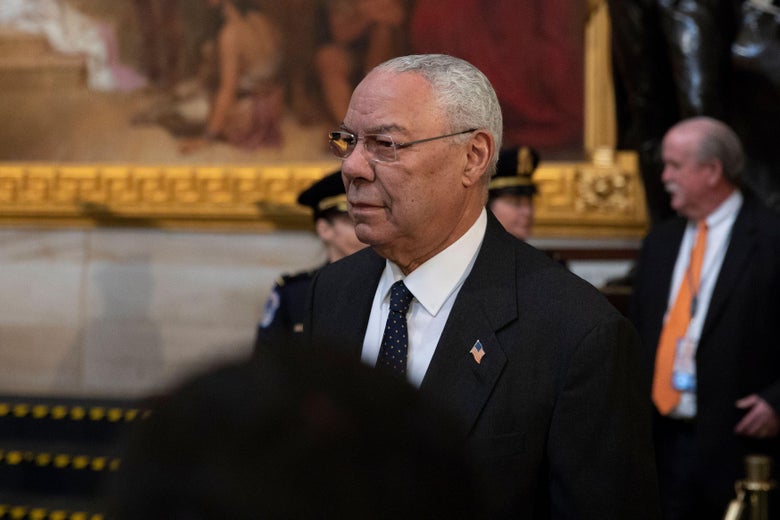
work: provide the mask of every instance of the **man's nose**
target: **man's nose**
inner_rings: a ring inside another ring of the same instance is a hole
[[[664,183],[665,182],[669,181],[671,177],[671,169],[668,165],[664,165],[661,174],[661,179]]]
[[[365,149],[361,140],[357,145],[357,149],[352,152],[349,156],[342,161],[342,175],[345,181],[345,185],[348,185],[349,181],[360,178],[372,180],[374,175],[373,168],[374,164],[370,159]]]

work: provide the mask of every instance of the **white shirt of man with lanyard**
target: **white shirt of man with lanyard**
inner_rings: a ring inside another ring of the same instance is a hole
[[[677,388],[682,390],[679,403],[668,415],[678,419],[692,419],[696,417],[695,361],[696,349],[708,311],[712,295],[729,243],[734,222],[743,202],[743,195],[737,190],[715,210],[706,217],[708,231],[706,247],[698,287],[691,287],[695,304],[685,338],[692,349],[678,349],[674,367],[689,367],[692,373],[686,374],[692,383],[688,388]],[[673,274],[667,312],[671,309],[677,296],[677,291],[688,269],[691,253],[697,235],[697,223],[690,220],[683,236]]]

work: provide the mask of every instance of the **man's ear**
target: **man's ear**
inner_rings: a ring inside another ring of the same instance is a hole
[[[705,163],[707,179],[707,183],[711,186],[715,185],[724,180],[724,176],[722,162],[718,159],[713,158],[709,160]]]
[[[315,230],[320,240],[326,244],[330,243],[333,237],[333,227],[327,219],[323,218],[318,218],[315,223]]]
[[[463,175],[463,182],[465,186],[469,186],[479,183],[482,178],[486,175],[490,168],[490,161],[493,155],[495,148],[495,142],[491,134],[485,130],[477,130],[471,138],[467,152],[466,159],[466,164]]]

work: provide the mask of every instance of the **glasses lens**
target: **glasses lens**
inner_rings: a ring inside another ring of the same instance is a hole
[[[368,153],[375,161],[382,162],[392,162],[396,160],[396,149],[395,144],[391,136],[378,134],[371,134],[364,136],[364,145]]]
[[[329,132],[329,144],[331,152],[337,157],[342,158],[348,157],[354,149],[357,142],[357,137],[348,132],[338,131]]]

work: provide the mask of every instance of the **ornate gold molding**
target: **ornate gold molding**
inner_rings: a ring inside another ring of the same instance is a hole
[[[535,201],[536,219],[534,230],[534,237],[593,237],[616,238],[639,238],[644,234],[646,223],[646,211],[643,188],[637,172],[636,154],[622,152],[616,154],[609,146],[596,149],[591,162],[573,163],[541,163],[533,178],[539,187],[539,195]]]
[[[0,164],[0,206],[2,223],[16,225],[34,224],[47,226],[128,224],[153,227],[213,227],[231,229],[259,229],[296,228],[310,225],[310,218],[307,212],[295,203],[297,194],[322,176],[334,170],[333,163],[315,164],[287,164],[279,166],[177,166]]]
[[[26,164],[0,164],[0,220],[3,224],[55,226],[132,225],[159,228],[212,228],[246,230],[296,229],[310,226],[310,214],[295,203],[297,194],[316,180],[335,169],[332,163],[260,167],[236,166],[215,167],[103,165],[73,165],[61,166]],[[542,163],[534,176],[539,185],[539,195],[536,202],[536,236],[640,236],[644,228],[644,200],[633,154],[614,154],[610,148],[601,148],[592,162],[572,163]]]
[[[589,5],[589,14],[585,29],[584,104],[585,121],[583,132],[585,152],[589,155],[597,149],[605,146],[615,148],[617,132],[615,119],[614,90],[612,78],[610,31],[611,31],[607,3],[602,0],[590,0]]]

